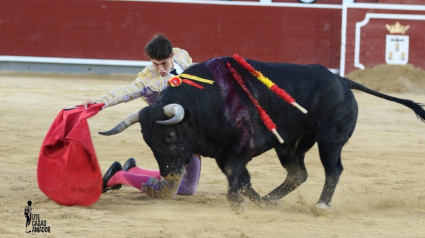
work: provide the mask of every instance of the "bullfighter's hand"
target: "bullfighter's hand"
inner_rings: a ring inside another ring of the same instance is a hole
[[[148,180],[145,184],[145,186],[154,188],[156,190],[161,190],[165,184],[165,181],[156,179],[157,178],[152,177],[148,179]]]
[[[164,181],[159,180],[155,178],[151,177],[152,178],[149,178],[147,182],[142,184],[142,190],[146,191],[147,195],[152,198],[161,198],[161,190],[164,185]]]
[[[90,99],[87,99],[82,102],[83,107],[84,105],[86,109],[89,104],[94,104],[95,102],[94,101]]]
[[[147,183],[143,184],[142,185],[142,191],[145,190],[148,196],[152,198],[167,199],[173,199],[175,196],[179,187],[180,181],[178,181],[178,183],[172,181],[168,181],[164,179],[159,180],[155,178],[150,178]]]

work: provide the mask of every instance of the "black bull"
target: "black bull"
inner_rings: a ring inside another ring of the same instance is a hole
[[[116,134],[136,122],[140,122],[144,139],[153,151],[163,177],[173,174],[181,174],[185,165],[189,163],[192,154],[215,158],[218,165],[229,181],[228,198],[233,206],[242,203],[242,194],[259,205],[270,205],[300,186],[308,177],[304,161],[305,154],[317,141],[321,161],[325,170],[325,184],[317,205],[325,208],[330,206],[331,200],[343,169],[341,161],[341,152],[344,145],[350,138],[355,128],[358,114],[358,106],[351,89],[356,89],[387,100],[399,103],[412,109],[421,120],[425,121],[425,112],[421,105],[410,101],[389,96],[369,89],[348,79],[335,75],[324,67],[319,65],[302,65],[260,62],[252,60],[247,60],[251,65],[291,95],[299,104],[309,111],[305,115],[272,92],[230,57],[223,57],[197,64],[187,69],[184,73],[215,81],[213,85],[201,83],[204,90],[184,83],[176,87],[168,87],[160,96],[156,104],[146,107],[130,116],[111,131],[102,133],[107,135]],[[246,166],[251,159],[271,149],[275,149],[282,166],[287,170],[287,176],[284,182],[263,198],[252,188],[249,173]],[[276,125],[278,132],[285,141],[282,145],[262,122],[256,109],[246,94],[234,80],[226,65],[228,61],[243,78],[247,87]]]

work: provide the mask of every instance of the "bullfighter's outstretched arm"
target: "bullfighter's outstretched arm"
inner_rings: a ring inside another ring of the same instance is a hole
[[[164,78],[151,66],[147,66],[140,72],[138,74],[137,78],[129,85],[121,86],[116,88],[112,90],[108,93],[99,98],[95,99],[94,102],[99,103],[105,103],[103,109],[109,107],[125,102],[128,102],[137,98],[154,94],[155,92],[159,92],[166,86],[164,81],[168,79],[166,75]]]
[[[123,102],[128,102],[137,98],[141,97],[149,104],[156,100],[156,99],[159,94],[167,85],[166,83],[173,75],[169,74],[163,77],[157,72],[153,66],[147,66],[140,72],[138,74],[137,78],[129,85],[121,86],[114,89],[101,97],[94,100],[95,103],[105,103],[103,109],[109,107],[119,104]],[[187,51],[177,48],[173,48],[174,55],[173,59],[175,63],[179,64],[184,70],[192,65],[192,60]]]

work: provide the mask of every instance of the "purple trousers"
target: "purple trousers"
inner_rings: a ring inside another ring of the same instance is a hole
[[[199,181],[201,168],[201,161],[200,156],[194,155],[193,155],[191,161],[187,166],[186,164],[186,173],[183,177],[179,188],[177,192],[178,195],[193,195],[197,189]]]

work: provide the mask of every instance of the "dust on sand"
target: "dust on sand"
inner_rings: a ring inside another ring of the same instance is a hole
[[[360,92],[355,92],[359,105],[359,117],[355,133],[343,150],[342,161],[345,169],[335,193],[332,208],[327,211],[314,210],[313,204],[318,201],[324,182],[324,173],[315,145],[305,158],[309,176],[308,181],[295,191],[282,199],[285,209],[260,210],[247,200],[247,210],[239,214],[231,210],[225,198],[227,182],[212,158],[203,158],[200,184],[195,196],[179,196],[174,200],[158,200],[149,198],[132,187],[125,186],[121,189],[103,194],[97,203],[90,207],[68,207],[59,205],[49,199],[38,189],[36,174],[38,154],[42,141],[57,113],[63,108],[78,104],[84,99],[97,97],[117,86],[127,84],[132,80],[133,76],[65,75],[50,75],[2,73],[0,77],[0,134],[0,225],[1,237],[15,237],[25,233],[25,222],[24,209],[28,200],[32,201],[33,213],[38,214],[51,228],[50,237],[345,237],[425,237],[425,156],[425,124],[417,119],[410,109]],[[135,157],[139,166],[149,169],[157,169],[157,165],[150,150],[143,140],[138,124],[113,137],[100,136],[97,132],[109,129],[132,112],[138,110],[145,105],[140,99],[135,101],[104,110],[89,120],[93,143],[103,172],[116,160],[122,163],[129,157]],[[425,77],[410,77],[416,69],[408,68],[407,72],[402,71],[399,78],[395,78],[397,86],[407,78],[414,86],[398,90],[399,86],[389,87],[394,79],[389,69],[382,70],[371,78],[362,76],[365,71],[348,76],[374,88],[392,91],[391,95],[425,103],[424,90],[415,85],[425,83]],[[254,188],[263,196],[283,182],[286,174],[273,150],[253,159],[248,166]]]
[[[370,88],[381,92],[400,93],[416,93],[420,94],[425,92],[425,71],[420,68],[415,68],[415,66],[411,64],[405,65],[392,65],[382,64],[374,67],[362,70],[356,70],[345,76],[352,80],[365,85]]]

